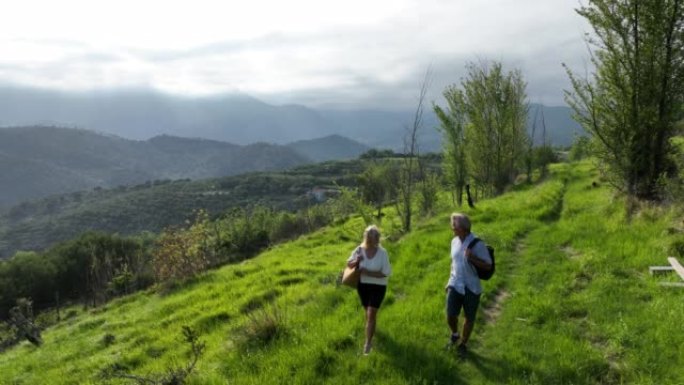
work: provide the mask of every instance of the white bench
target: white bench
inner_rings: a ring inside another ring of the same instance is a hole
[[[652,275],[659,273],[675,271],[679,276],[682,280],[682,282],[664,282],[658,283],[663,286],[680,287],[684,287],[684,268],[678,260],[674,257],[668,257],[668,261],[670,264],[670,266],[650,266],[649,270]]]

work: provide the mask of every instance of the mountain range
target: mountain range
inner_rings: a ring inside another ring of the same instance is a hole
[[[195,137],[246,145],[257,142],[281,144],[314,139],[336,134],[352,139],[369,147],[402,150],[405,128],[413,121],[414,109],[319,109],[293,104],[276,106],[243,94],[233,94],[194,98],[174,96],[149,90],[126,90],[75,92],[67,92],[17,87],[0,87],[0,126],[52,125],[88,129],[136,140],[146,140],[163,134],[181,137]],[[544,112],[548,142],[554,145],[568,146],[576,134],[581,134],[581,128],[571,119],[571,110],[567,107],[550,107],[532,103],[530,107],[530,126],[540,107]],[[423,126],[420,132],[420,147],[424,152],[439,151],[441,134],[436,129],[439,121],[428,106],[423,117]]]
[[[298,105],[275,106],[245,95],[238,94],[198,98],[186,98],[145,90],[74,92],[49,91],[29,88],[0,87],[0,128],[0,157],[0,207],[11,205],[24,200],[99,187],[107,188],[163,179],[197,179],[232,175],[252,171],[280,170],[306,163],[353,158],[371,148],[402,151],[404,136],[415,112],[410,110],[350,110],[316,109]],[[527,126],[536,126],[535,142],[566,146],[583,131],[572,119],[569,108],[532,104]],[[440,151],[441,135],[437,129],[438,122],[433,112],[427,108],[419,135],[420,152]]]
[[[57,194],[91,189],[131,185],[157,180],[200,179],[233,175],[253,171],[281,170],[308,163],[332,159],[353,159],[369,149],[365,146],[337,135],[283,145],[260,143],[241,145],[207,139],[183,138],[166,135],[156,136],[145,141],[126,139],[108,134],[101,134],[89,130],[39,126],[0,128],[0,206],[7,206],[26,200]]]

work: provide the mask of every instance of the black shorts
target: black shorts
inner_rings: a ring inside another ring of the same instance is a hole
[[[371,307],[376,308],[380,308],[381,304],[384,299],[386,291],[386,285],[368,284],[360,282],[357,287],[357,291],[360,298],[362,304],[364,308]]]
[[[447,316],[452,317],[457,317],[460,313],[461,308],[463,308],[466,318],[470,321],[474,321],[476,316],[477,309],[480,301],[480,294],[475,294],[467,288],[465,288],[465,294],[460,294],[454,288],[450,286],[447,291],[446,308]]]

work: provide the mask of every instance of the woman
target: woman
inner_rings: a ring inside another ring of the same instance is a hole
[[[375,225],[370,225],[364,232],[364,238],[362,243],[352,254],[347,261],[347,265],[352,268],[358,266],[360,270],[360,280],[357,290],[359,296],[362,304],[365,310],[366,326],[365,330],[366,336],[364,347],[364,355],[369,355],[371,348],[372,340],[375,330],[377,313],[385,296],[388,279],[391,273],[391,268],[386,250],[379,245],[380,239],[380,233],[378,229]]]

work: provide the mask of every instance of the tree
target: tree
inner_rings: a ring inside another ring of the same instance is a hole
[[[590,138],[586,136],[576,136],[574,139],[568,155],[571,161],[577,161],[583,159],[588,156],[591,151],[591,145]]]
[[[270,244],[269,232],[274,214],[270,208],[258,205],[250,208],[235,208],[225,213],[219,221],[218,226],[214,249],[216,249],[218,254],[222,254],[224,260],[228,255],[228,259],[219,262],[239,261],[251,257]]]
[[[451,85],[444,93],[449,105],[447,112],[435,109],[442,123],[442,129],[446,134],[445,156],[450,166],[446,172],[449,183],[462,187],[467,179],[472,179],[477,188],[486,194],[502,193],[507,185],[513,182],[524,163],[525,155],[528,151],[528,139],[526,130],[528,107],[525,83],[520,72],[516,70],[505,73],[500,62],[467,64],[468,74],[459,87]]]
[[[446,88],[443,95],[447,103],[447,110],[442,109],[439,105],[433,103],[433,109],[441,123],[438,128],[443,136],[443,167],[447,183],[452,188],[452,196],[455,204],[462,205],[462,198],[467,178],[466,156],[465,153],[465,129],[466,117],[463,111],[464,102],[462,91],[452,84]]]
[[[188,229],[167,228],[160,235],[153,253],[152,263],[156,277],[159,282],[170,282],[194,277],[209,267],[212,259],[211,251],[208,242],[210,229],[208,215],[205,211],[201,210],[197,213],[195,221]]]
[[[674,149],[673,155],[671,160],[676,166],[676,172],[674,176],[669,178],[664,178],[660,181],[662,186],[665,200],[674,201],[684,201],[684,136],[676,136],[672,138],[671,143]]]
[[[379,219],[382,217],[382,208],[387,201],[392,198],[394,188],[392,174],[393,170],[389,162],[369,162],[366,166],[365,170],[358,176],[359,189],[364,201],[374,206],[377,211],[376,218]]]
[[[343,187],[339,187],[340,194],[337,199],[338,213],[346,212],[347,213],[356,213],[364,220],[365,225],[370,225],[374,223],[376,218],[373,215],[374,208],[366,203],[358,189]]]
[[[587,6],[580,7],[577,12],[591,24],[595,36],[586,38],[590,48],[591,60],[596,69],[590,76],[578,77],[565,66],[574,92],[566,91],[566,99],[575,112],[575,118],[588,132],[592,133],[597,146],[596,154],[603,164],[616,187],[639,199],[655,201],[660,199],[658,178],[673,171],[671,157],[673,150],[670,140],[675,131],[675,124],[682,116],[682,104],[684,100],[684,19],[683,0],[591,0]]]
[[[422,82],[419,94],[418,101],[412,124],[406,127],[406,132],[404,138],[404,154],[399,172],[396,206],[402,225],[402,230],[406,233],[410,232],[412,223],[412,219],[414,188],[418,164],[419,149],[418,142],[418,132],[423,123],[423,117],[424,103],[428,88],[431,75],[431,69],[428,69]]]
[[[547,140],[544,112],[543,107],[541,110],[542,138],[542,144],[538,147],[533,147],[533,142],[529,147],[533,149],[532,153],[533,165],[540,169],[540,178],[544,178],[548,172],[548,166],[549,164],[557,161],[557,157],[552,147]],[[530,141],[533,141],[533,136]],[[530,179],[528,175],[528,181]]]
[[[528,183],[531,183],[532,179],[532,175],[534,159],[534,148],[536,129],[540,107],[539,105],[535,110],[535,115],[532,124],[532,130],[530,134],[530,139],[528,143],[528,147],[527,152],[525,158],[526,178]]]
[[[420,213],[423,215],[427,215],[433,213],[433,212],[438,200],[438,193],[440,185],[440,175],[435,171],[428,168],[426,159],[420,157],[418,161],[419,165],[419,183],[417,187],[418,189],[418,205],[420,209]]]

